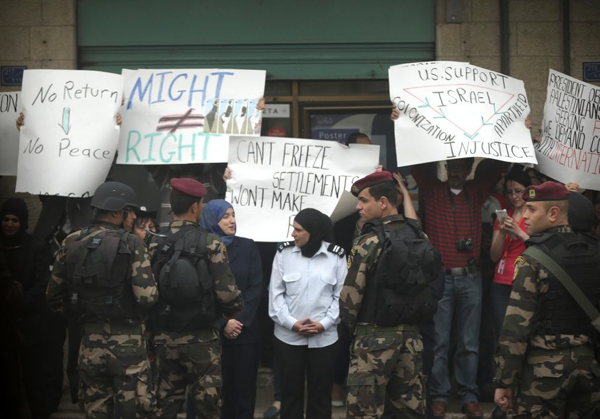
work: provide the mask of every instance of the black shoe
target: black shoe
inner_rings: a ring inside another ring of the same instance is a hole
[[[507,416],[507,412],[505,412],[498,406],[496,406],[493,410],[491,414],[492,419],[505,419]]]
[[[266,419],[274,419],[279,417],[280,413],[280,411],[276,406],[272,405],[264,412],[263,417]]]

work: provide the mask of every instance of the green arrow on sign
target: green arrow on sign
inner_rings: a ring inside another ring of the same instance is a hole
[[[63,123],[58,125],[62,128],[66,135],[68,135],[71,127],[70,126],[70,109],[69,107],[65,107],[64,109],[63,107]]]

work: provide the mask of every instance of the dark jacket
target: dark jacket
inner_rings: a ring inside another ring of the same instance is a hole
[[[20,318],[19,329],[27,340],[38,338],[41,321],[48,313],[45,301],[45,293],[50,275],[50,252],[48,247],[39,239],[25,232],[20,232],[17,236],[8,238],[0,233],[0,250],[3,254],[10,275],[3,282],[3,289],[9,285],[8,281],[19,281],[22,286],[22,295],[11,295],[5,303],[11,309],[7,316],[15,320]]]
[[[244,309],[235,318],[244,325],[243,330],[239,337],[235,339],[228,339],[221,333],[223,345],[257,343],[259,340],[259,327],[257,319],[257,311],[261,296],[262,282],[262,269],[261,258],[256,245],[253,240],[236,236],[233,241],[227,248],[230,268],[234,275],[238,289],[241,291],[244,302]],[[221,330],[226,325],[226,319],[221,320]]]

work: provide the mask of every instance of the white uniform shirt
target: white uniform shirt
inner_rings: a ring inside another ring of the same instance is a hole
[[[323,241],[321,247],[312,258],[302,256],[300,247],[295,246],[285,248],[277,253],[274,259],[269,291],[269,314],[275,323],[274,335],[280,340],[289,345],[306,345],[310,348],[318,348],[328,346],[336,342],[338,338],[336,323],[339,324],[339,297],[347,272],[346,258],[327,250],[329,243]],[[325,330],[317,335],[309,337],[302,336],[292,330],[293,325],[298,321],[309,317],[312,321],[321,323]]]

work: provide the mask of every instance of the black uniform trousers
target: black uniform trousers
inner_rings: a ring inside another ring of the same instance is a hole
[[[221,413],[221,418],[226,419],[253,419],[256,399],[256,386],[259,357],[259,347],[258,343],[249,343],[245,344],[223,344],[222,349],[221,364],[223,384],[222,390],[223,402]]]
[[[281,419],[304,419],[304,401],[305,379],[308,392],[308,398],[306,408],[306,419],[331,418],[332,411],[331,400],[331,393],[333,384],[335,359],[337,352],[338,343],[320,348],[310,348],[306,345],[296,346],[287,344],[275,338],[275,349],[276,361],[281,372],[281,390],[282,394],[281,407]]]

